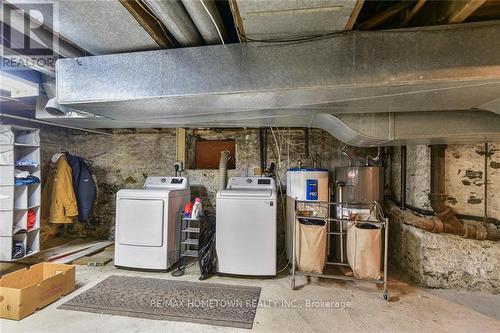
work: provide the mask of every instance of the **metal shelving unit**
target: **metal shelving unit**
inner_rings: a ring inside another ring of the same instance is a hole
[[[180,247],[180,255],[181,259],[187,257],[191,257],[198,258],[198,237],[195,235],[198,235],[200,231],[199,224],[199,219],[182,218],[181,224]]]
[[[391,298],[387,286],[388,245],[388,232],[389,226],[388,219],[383,216],[381,211],[376,220],[350,220],[344,216],[344,208],[350,208],[357,209],[362,208],[367,209],[377,209],[379,203],[367,204],[353,204],[328,202],[295,201],[295,222],[293,227],[292,248],[292,271],[291,286],[294,291],[296,288],[296,275],[326,278],[348,281],[365,281],[383,285],[383,297],[387,302]],[[384,237],[383,246],[383,276],[379,279],[361,279],[349,276],[337,274],[325,274],[309,273],[297,271],[296,264],[296,240],[298,224],[300,218],[311,220],[325,221],[328,225],[328,230],[327,234],[328,240],[327,244],[330,244],[331,237],[338,237],[340,246],[341,262],[329,261],[326,262],[324,266],[351,267],[345,259],[344,248],[344,237],[348,234],[344,227],[344,223],[353,223],[357,224],[368,223],[376,225],[382,229]],[[328,216],[322,217],[314,217],[302,215],[297,209],[298,204],[313,205],[328,205]],[[338,228],[332,228],[333,223],[337,224]],[[340,216],[340,218],[332,217],[332,211],[334,216]]]
[[[183,217],[181,220],[180,234],[179,249],[179,261],[177,266],[177,270],[172,273],[175,276],[180,276],[184,274],[184,270],[186,266],[186,258],[198,258],[198,236],[200,232],[200,219],[195,219],[187,218]]]

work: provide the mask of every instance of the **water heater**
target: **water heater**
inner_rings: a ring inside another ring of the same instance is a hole
[[[287,196],[299,201],[329,201],[328,178],[328,170],[320,168],[289,168],[287,174]]]
[[[341,216],[339,206],[336,207],[336,214],[337,218],[348,218],[349,214],[354,213],[360,215],[362,219],[370,219],[373,210],[362,204],[372,204],[376,201],[382,204],[384,196],[384,167],[339,167],[335,169],[335,202],[340,203],[348,203],[350,207],[343,207]],[[346,235],[344,235],[342,244],[339,237],[333,237],[329,248],[330,260],[346,263],[347,261],[345,254],[347,250],[346,246],[347,240]],[[339,232],[340,229],[338,224],[334,224],[333,232]],[[342,225],[343,231],[347,230],[348,225],[345,221]]]
[[[286,238],[286,248],[287,258],[291,260],[292,254],[292,249],[293,227],[296,221],[295,214],[295,207],[298,201],[321,202],[325,202],[329,201],[329,179],[328,169],[316,168],[289,168],[287,174],[287,207]],[[325,216],[329,209],[328,205],[319,205],[315,204],[301,203],[300,206],[301,210],[306,210],[310,212],[312,216]]]
[[[338,167],[335,170],[336,189],[335,187],[336,197],[336,202],[339,202],[339,182],[343,182],[344,184],[342,196],[343,196],[342,202],[354,204],[371,204],[375,201],[382,203],[384,196],[384,167]]]

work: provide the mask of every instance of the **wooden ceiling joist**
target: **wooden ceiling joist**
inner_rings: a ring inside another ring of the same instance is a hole
[[[418,0],[418,1],[413,8],[409,11],[407,13],[401,26],[403,27],[407,25],[415,16],[422,8],[427,1],[428,0]]]
[[[357,0],[355,6],[351,15],[346,25],[345,30],[352,30],[356,21],[363,6],[364,2],[364,0]]]
[[[161,48],[173,48],[178,46],[176,40],[170,35],[168,31],[156,17],[147,9],[146,5],[141,2],[141,0],[119,0],[121,4],[125,7],[136,20],[151,37]]]
[[[443,2],[442,14],[440,16],[444,23],[461,23],[467,19],[470,15],[486,2],[486,0],[468,0],[466,1],[447,1]]]
[[[361,23],[358,27],[359,30],[370,30],[376,28],[385,22],[399,13],[403,10],[411,5],[411,3],[406,1],[400,1],[387,9],[381,12]]]

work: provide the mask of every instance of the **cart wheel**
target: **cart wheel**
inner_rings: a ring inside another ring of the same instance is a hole
[[[383,296],[384,300],[389,301],[390,301],[390,293],[388,291],[384,291]]]

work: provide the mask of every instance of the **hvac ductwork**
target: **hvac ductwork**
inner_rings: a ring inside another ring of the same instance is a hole
[[[73,58],[85,56],[90,54],[66,40],[61,38],[45,27],[38,22],[28,16],[24,15],[22,11],[16,10],[11,5],[1,3],[0,8],[0,18],[6,17],[4,11],[8,5],[11,9],[8,14],[10,21],[9,23],[10,27],[18,31],[25,31],[24,26],[38,26],[38,28],[30,30],[30,33],[34,33],[38,39],[45,47],[52,48],[54,52],[66,58]]]
[[[206,43],[210,45],[223,43],[224,45],[227,40],[227,33],[215,3],[213,0],[182,0],[183,4]]]
[[[57,101],[74,109],[96,114],[107,118],[79,120],[77,125],[99,128],[140,127],[258,127],[264,126],[315,127],[324,129],[345,143],[358,146],[371,146],[475,142],[482,140],[496,141],[500,136],[500,115],[473,109],[499,97],[500,75],[498,52],[500,41],[495,35],[500,25],[495,23],[390,31],[356,32],[300,43],[255,43],[218,45],[162,50],[60,60],[57,67]],[[419,51],[439,44],[432,56],[426,57]],[[71,124],[75,120],[58,118],[57,122]],[[470,59],[482,66],[471,66]],[[373,57],[382,53],[385,57]],[[483,48],[486,43],[492,47]]]
[[[150,9],[165,26],[178,42],[181,46],[195,46],[203,44],[203,40],[195,25],[183,5],[179,0],[143,0]]]

